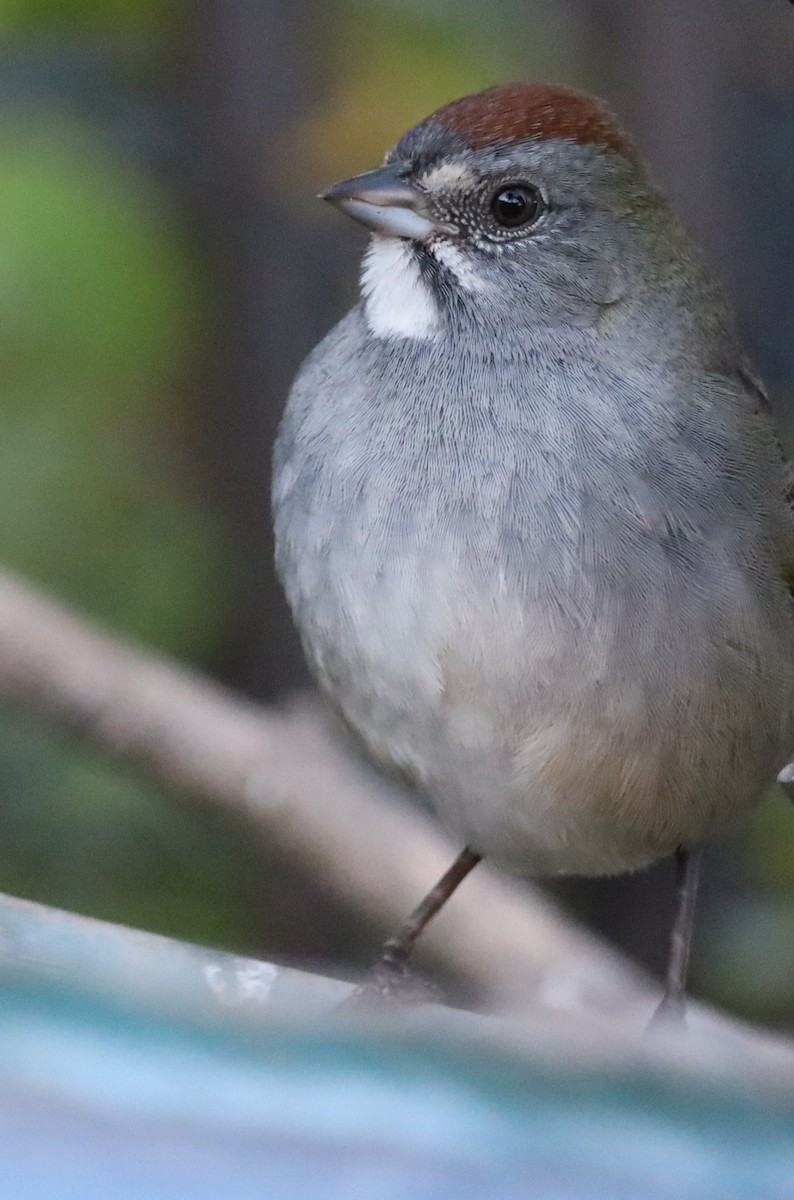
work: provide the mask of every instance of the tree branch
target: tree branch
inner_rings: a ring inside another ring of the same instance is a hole
[[[95,749],[195,802],[225,809],[251,824],[276,852],[312,874],[350,906],[391,931],[442,874],[458,851],[428,818],[408,805],[398,792],[352,759],[327,731],[323,718],[308,704],[287,712],[261,709],[180,666],[124,644],[96,630],[10,574],[0,573],[0,699],[88,742]],[[655,999],[655,988],[617,953],[564,918],[533,889],[500,876],[480,866],[426,932],[425,947],[472,986],[485,1004],[548,1004],[551,1008],[611,1013],[645,1022]]]

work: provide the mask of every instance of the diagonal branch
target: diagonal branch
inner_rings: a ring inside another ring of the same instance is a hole
[[[180,666],[101,633],[10,574],[0,573],[0,700],[31,713],[57,729],[80,736],[92,747],[194,802],[224,808],[251,824],[283,858],[310,872],[353,908],[392,931],[459,852],[429,819],[408,805],[399,793],[347,756],[311,705],[283,712],[260,708]],[[644,1021],[654,1001],[649,984],[615,952],[565,919],[533,890],[479,867],[427,932],[426,948],[475,988],[485,1003],[545,1002],[559,1009],[633,1013]]]

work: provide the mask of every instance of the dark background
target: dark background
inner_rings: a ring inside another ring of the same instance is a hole
[[[455,96],[501,80],[540,78],[596,90],[620,113],[732,294],[749,344],[784,418],[794,402],[794,8],[784,0],[496,0],[487,5],[446,0],[367,0],[322,4],[315,0],[215,0],[180,6],[149,0],[8,0],[0,16],[0,558],[123,635],[187,659],[252,695],[269,701],[308,682],[273,570],[268,498],[270,445],[291,377],[304,354],[353,299],[363,236],[313,198],[319,186],[373,165],[406,127]],[[132,924],[295,962],[351,964],[369,960],[378,938],[222,819],[188,811],[10,713],[0,713],[0,889]],[[693,966],[694,990],[733,1009],[789,1027],[794,1023],[794,811],[776,791],[740,836],[710,856]],[[655,968],[661,962],[672,893],[669,864],[631,880],[567,884],[556,893],[573,910]]]

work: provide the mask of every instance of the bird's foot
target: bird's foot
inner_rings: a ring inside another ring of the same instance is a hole
[[[686,995],[676,992],[665,992],[648,1025],[647,1031],[651,1032],[663,1029],[667,1030],[672,1029],[684,1030],[687,1026],[686,1015]]]
[[[440,998],[440,991],[437,986],[422,978],[410,968],[407,958],[390,951],[388,945],[362,984],[358,986],[342,1004],[341,1008],[346,1011],[375,1012],[387,1010],[395,1006],[437,1002]]]

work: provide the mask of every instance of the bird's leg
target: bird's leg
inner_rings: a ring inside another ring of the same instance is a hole
[[[409,975],[408,964],[417,940],[432,918],[437,914],[459,885],[477,864],[482,857],[467,847],[461,853],[442,877],[402,924],[396,933],[387,939],[383,946],[373,971],[375,989],[383,994],[404,990]]]
[[[671,935],[669,956],[663,997],[651,1021],[651,1025],[670,1021],[683,1022],[685,1018],[686,998],[686,982],[702,854],[702,849],[690,851],[680,847],[676,853],[676,911]]]

